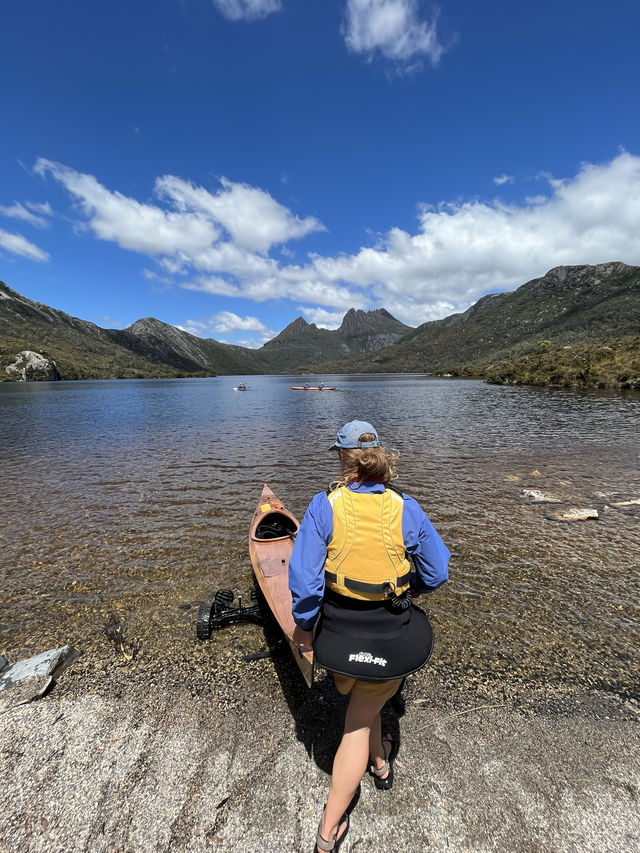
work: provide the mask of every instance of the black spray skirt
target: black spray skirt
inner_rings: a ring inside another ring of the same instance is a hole
[[[315,661],[327,670],[369,681],[382,681],[402,677],[417,671],[427,663],[433,647],[433,632],[426,614],[413,603],[404,611],[394,610],[388,602],[362,602],[327,591],[315,633],[313,649]]]

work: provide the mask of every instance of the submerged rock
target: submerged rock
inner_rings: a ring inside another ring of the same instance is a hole
[[[566,522],[582,521],[591,519],[598,520],[599,516],[598,510],[594,508],[574,508],[561,512],[555,513],[546,517],[550,520]]]
[[[5,372],[13,378],[18,377],[18,381],[59,381],[61,377],[55,361],[41,352],[37,352],[29,350],[24,350],[15,355],[13,362],[5,367]]]
[[[561,503],[560,499],[552,495],[548,495],[537,489],[523,489],[520,493],[522,497],[527,499],[533,503]]]

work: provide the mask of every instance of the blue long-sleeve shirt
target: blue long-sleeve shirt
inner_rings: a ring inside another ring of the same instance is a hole
[[[320,492],[313,497],[306,511],[297,534],[289,565],[289,587],[292,594],[292,612],[295,623],[302,629],[309,630],[313,627],[320,609],[324,593],[325,576],[324,569],[328,545],[333,537],[333,510],[325,492]],[[411,555],[416,571],[416,588],[420,591],[437,588],[448,579],[448,564],[450,552],[418,503],[408,495],[403,494],[402,532],[406,551]],[[380,483],[352,483],[348,488],[359,493],[380,493],[384,491],[384,485]]]

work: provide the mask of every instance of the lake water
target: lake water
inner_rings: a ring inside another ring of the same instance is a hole
[[[640,498],[638,439],[640,396],[490,386],[478,381],[388,375],[323,377],[337,392],[292,392],[299,377],[242,377],[249,391],[236,392],[237,378],[0,384],[0,534],[4,575],[0,605],[0,653],[34,653],[69,641],[84,648],[101,636],[105,623],[116,614],[149,649],[167,640],[187,656],[194,641],[195,608],[220,586],[251,588],[247,540],[249,522],[264,482],[300,517],[312,493],[325,488],[336,472],[334,455],[327,451],[339,426],[355,417],[373,421],[387,446],[399,450],[399,485],[419,500],[452,551],[451,582],[425,599],[438,637],[432,666],[452,683],[489,679],[534,686],[559,684],[610,690],[626,696],[638,696],[640,505],[611,506]],[[551,512],[572,507],[598,508],[599,520],[566,524],[547,519]],[[563,501],[558,505],[531,503],[521,493],[534,488]]]

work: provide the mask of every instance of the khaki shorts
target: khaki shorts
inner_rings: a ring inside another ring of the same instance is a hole
[[[379,701],[386,701],[392,697],[397,691],[403,680],[402,678],[393,679],[384,681],[368,681],[360,680],[350,676],[340,674],[334,672],[333,677],[337,689],[341,694],[346,695],[351,692],[370,697]]]

